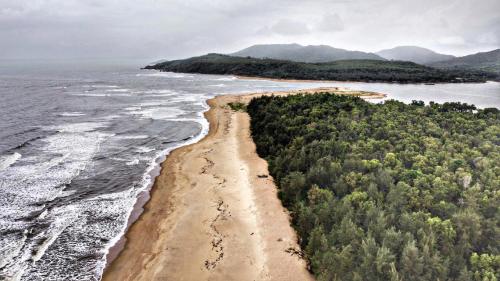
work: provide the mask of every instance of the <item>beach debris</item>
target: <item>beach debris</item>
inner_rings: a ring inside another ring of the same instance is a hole
[[[215,217],[209,227],[212,229],[212,234],[213,238],[211,244],[213,253],[216,257],[211,260],[205,260],[204,266],[207,270],[211,270],[215,269],[219,262],[223,259],[224,255],[224,250],[223,239],[224,235],[219,231],[217,227],[217,223],[221,220],[225,220],[229,214],[228,209],[228,205],[224,203],[223,199],[219,199],[216,204],[216,208],[218,212],[217,216]]]
[[[203,157],[207,163],[207,164],[203,166],[200,172],[200,174],[206,174],[208,170],[214,166],[215,164],[214,162],[206,157]]]
[[[288,253],[292,256],[296,256],[301,259],[304,257],[304,252],[299,249],[292,247],[290,247],[288,248],[284,251]]]
[[[270,177],[266,174],[261,174],[256,176],[259,178],[266,178]]]

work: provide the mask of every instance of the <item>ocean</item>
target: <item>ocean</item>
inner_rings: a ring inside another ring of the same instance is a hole
[[[408,102],[412,100],[459,101],[476,104],[480,107],[500,107],[500,84],[492,82],[480,84],[411,85],[356,83],[297,83],[256,80],[240,80],[230,76],[165,73],[149,70],[141,70],[139,63],[65,62],[51,62],[5,61],[0,64],[0,279],[29,280],[99,280],[105,267],[108,251],[123,235],[139,196],[147,192],[159,170],[159,165],[172,149],[198,141],[208,132],[208,124],[202,115],[207,109],[206,100],[219,94],[285,90],[332,86],[340,86],[386,93],[388,97]]]

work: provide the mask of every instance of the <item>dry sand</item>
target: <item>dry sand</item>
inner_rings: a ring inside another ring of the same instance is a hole
[[[311,90],[252,94],[240,96],[229,95],[217,97],[208,101],[211,108],[205,115],[210,123],[210,132],[201,142],[174,150],[162,165],[162,170],[153,187],[150,201],[144,206],[144,212],[128,231],[124,249],[105,271],[103,280],[288,280],[313,280],[306,267],[306,263],[298,254],[300,250],[295,233],[290,225],[290,217],[277,196],[277,190],[272,178],[268,174],[267,163],[256,154],[249,128],[249,116],[245,113],[232,111],[227,106],[228,102],[247,102],[254,97],[271,94],[282,95],[323,91],[334,91],[340,94],[350,93],[337,88],[323,88]],[[350,94],[380,98],[380,94],[355,92]]]
[[[234,77],[238,79],[245,80],[262,80],[267,81],[295,83],[371,83],[367,81],[366,81],[344,80],[346,81],[332,80],[322,80],[300,79],[278,78],[270,78],[253,76],[249,76],[235,75]]]

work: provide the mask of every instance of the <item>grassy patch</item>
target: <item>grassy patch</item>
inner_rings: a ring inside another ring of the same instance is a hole
[[[227,105],[234,111],[240,111],[245,112],[247,107],[246,104],[239,102],[231,102]]]

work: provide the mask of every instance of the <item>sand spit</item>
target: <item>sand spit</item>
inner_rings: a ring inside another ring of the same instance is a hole
[[[291,226],[289,214],[278,199],[276,186],[268,173],[267,162],[257,155],[250,134],[250,121],[247,113],[231,111],[226,104],[230,102],[248,102],[251,98],[263,95],[285,95],[326,91],[361,96],[365,98],[381,98],[385,95],[374,93],[352,92],[338,88],[319,88],[310,90],[220,96],[208,101],[211,108],[205,115],[211,126],[207,136],[200,142],[174,150],[162,165],[162,170],[153,187],[150,201],[144,206],[144,212],[130,228],[126,235],[127,240],[124,249],[105,271],[103,280],[285,280],[314,280],[307,270],[306,262],[301,258],[296,235]]]

